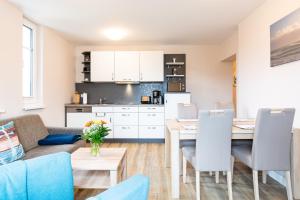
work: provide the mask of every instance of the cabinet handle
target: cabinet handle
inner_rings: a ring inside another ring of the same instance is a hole
[[[143,75],[144,74],[140,73],[140,80],[143,80]]]
[[[114,73],[112,73],[112,80],[114,80]]]
[[[126,130],[128,128],[126,127],[122,127],[123,130]]]
[[[155,130],[156,128],[157,127],[153,127],[151,128]]]
[[[152,114],[152,116],[156,116],[156,114]]]

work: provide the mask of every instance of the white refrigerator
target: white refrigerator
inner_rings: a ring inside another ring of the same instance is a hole
[[[177,117],[177,104],[179,103],[190,104],[191,102],[191,94],[189,93],[165,93],[164,97],[165,113],[165,119],[176,119]]]

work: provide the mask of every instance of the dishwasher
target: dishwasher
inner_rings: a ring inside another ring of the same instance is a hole
[[[87,122],[93,119],[92,108],[93,107],[87,106],[80,107],[76,106],[77,107],[67,107],[66,110],[66,127],[77,128],[83,128],[86,122]]]

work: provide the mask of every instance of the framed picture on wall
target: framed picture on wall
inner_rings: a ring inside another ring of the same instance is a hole
[[[271,67],[273,67],[292,62],[300,60],[300,9],[295,10],[295,11],[271,25],[270,29],[271,57],[270,55],[271,61]]]

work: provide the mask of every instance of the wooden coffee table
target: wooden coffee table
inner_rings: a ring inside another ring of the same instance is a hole
[[[125,179],[127,175],[127,159],[126,148],[100,148],[100,155],[96,157],[91,155],[90,148],[86,147],[87,148],[80,148],[71,154],[71,159],[73,172],[74,182],[74,187],[81,188],[101,189],[105,189],[110,187],[116,184],[120,181]]]

